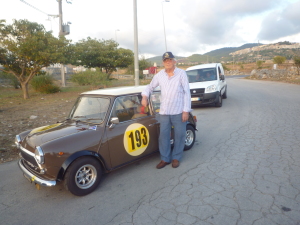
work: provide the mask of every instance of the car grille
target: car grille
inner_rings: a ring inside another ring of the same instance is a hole
[[[191,96],[192,95],[194,94],[205,93],[205,88],[200,88],[196,89],[190,89]]]
[[[28,153],[29,151],[23,147],[21,147],[20,150],[21,157],[26,161],[30,163],[29,164],[33,165],[34,167],[38,167],[37,163],[33,155],[34,155],[32,152],[32,155]]]
[[[28,161],[27,161],[23,159],[23,164],[27,169],[29,171],[34,174],[42,174],[40,168],[34,165]]]

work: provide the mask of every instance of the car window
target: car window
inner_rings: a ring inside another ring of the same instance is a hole
[[[161,92],[155,91],[151,94],[150,98],[151,102],[151,103],[153,107],[154,113],[157,114],[158,114],[160,110],[161,96]]]
[[[109,107],[110,101],[108,98],[90,97],[79,97],[72,110],[71,111],[69,118],[77,121],[86,122],[97,124],[98,124],[102,123],[105,117]]]
[[[141,105],[141,101],[142,97],[141,95],[130,95],[126,96],[121,96],[116,98],[114,104],[112,111],[112,117],[118,117],[119,121],[119,122],[123,122],[134,119],[147,116],[149,115],[149,111],[147,106],[146,108]]]

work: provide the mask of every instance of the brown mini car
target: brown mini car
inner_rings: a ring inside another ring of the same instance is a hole
[[[150,97],[150,105],[146,108],[141,105],[141,93],[145,86],[132,86],[130,87],[123,87],[102,89],[86,92],[80,95],[72,109],[68,118],[64,121],[51,125],[41,127],[23,132],[16,136],[16,143],[20,151],[21,158],[18,163],[21,170],[27,179],[38,186],[54,186],[58,182],[63,181],[65,188],[75,195],[80,196],[88,194],[97,188],[103,173],[108,172],[135,161],[143,158],[153,153],[158,151],[159,123],[160,91],[156,90]],[[191,149],[195,141],[196,119],[190,112],[190,117],[187,124],[185,150]],[[170,137],[170,144],[173,144],[172,131]]]

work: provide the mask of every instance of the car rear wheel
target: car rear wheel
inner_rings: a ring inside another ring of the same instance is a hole
[[[184,149],[185,151],[191,149],[193,147],[195,140],[195,130],[193,126],[189,125],[187,125],[186,130],[186,136]]]
[[[99,161],[94,158],[90,157],[83,157],[76,159],[67,170],[64,181],[64,184],[65,188],[73,194],[77,196],[81,196],[86,195],[92,192],[96,189],[100,182],[100,179],[102,175],[102,169],[100,164]]]

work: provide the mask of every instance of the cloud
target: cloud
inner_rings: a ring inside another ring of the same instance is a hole
[[[235,47],[259,40],[265,43],[283,38],[298,41],[300,34],[300,15],[299,11],[300,5],[300,0],[211,0],[207,1],[191,0],[171,0],[167,3],[162,0],[137,1],[138,33],[138,46],[140,55],[161,55],[166,50],[164,30],[165,25],[167,44],[167,49],[177,55],[188,56],[192,54],[200,54],[223,47]],[[117,0],[111,1],[87,0],[89,1],[73,1],[73,4],[68,4],[63,0],[63,20],[72,22],[70,29],[71,33],[66,37],[74,42],[88,37],[100,39],[116,39],[122,48],[134,49],[133,10],[132,1]],[[48,16],[25,4],[18,0],[11,0],[1,6],[1,16],[5,19],[26,19],[44,24],[47,30],[53,30],[54,35],[58,35],[59,19],[51,17],[51,21],[46,21]],[[30,4],[47,13],[52,14],[58,14],[58,1],[48,0],[27,0]],[[116,29],[121,30],[116,33]]]
[[[224,1],[213,0],[211,1],[199,2],[193,1],[194,5],[192,7],[188,4],[182,5],[182,9],[185,13],[182,19],[186,25],[184,28],[194,32],[194,38],[188,37],[190,43],[200,43],[208,45],[212,45],[228,43],[233,45],[237,43],[244,43],[248,41],[238,35],[240,29],[246,29],[247,24],[242,27],[237,23],[245,17],[256,16],[266,11],[279,6],[282,0],[247,0],[242,1],[238,0]]]
[[[300,7],[300,1],[297,2],[292,4],[291,4],[281,11],[278,11],[270,13],[262,22],[261,30],[260,31],[257,37],[261,40],[273,41],[277,39],[281,38],[300,33],[300,15],[299,11]]]

